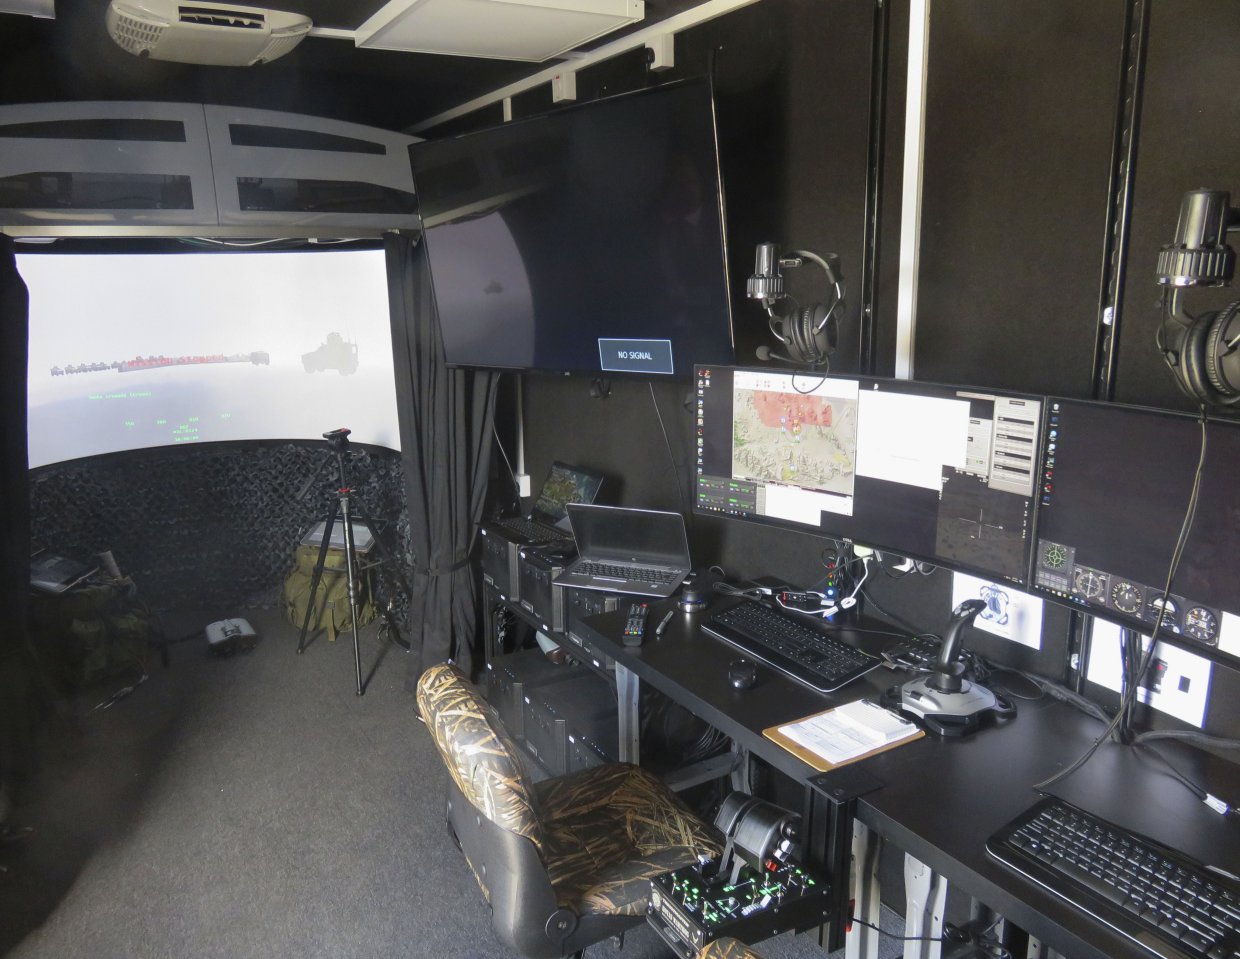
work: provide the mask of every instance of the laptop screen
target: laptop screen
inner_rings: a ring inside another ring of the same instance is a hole
[[[570,506],[573,533],[580,555],[588,560],[670,566],[689,566],[689,552],[683,516],[679,513],[600,506]]]
[[[568,503],[592,503],[597,496],[603,480],[602,474],[557,462],[553,464],[530,515],[530,519],[547,525],[558,526],[567,530],[568,524],[566,507]]]

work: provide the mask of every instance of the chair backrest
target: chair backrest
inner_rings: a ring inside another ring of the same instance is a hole
[[[493,720],[488,704],[458,668],[448,662],[426,669],[418,683],[417,699],[421,715],[437,746],[449,772],[463,796],[488,819],[505,830],[527,838],[541,851],[543,836],[534,792],[527,782],[514,743],[500,724]]]

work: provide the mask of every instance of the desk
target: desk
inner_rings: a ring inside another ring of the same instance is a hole
[[[1016,719],[959,740],[921,739],[854,764],[882,784],[858,798],[854,812],[860,822],[1056,951],[1074,959],[1148,959],[1148,954],[1100,923],[986,856],[984,840],[1038,799],[1031,786],[1074,760],[1102,729],[1100,723],[1057,701],[1020,702]],[[872,696],[906,676],[880,668],[835,694],[821,695],[759,663],[758,685],[748,691],[733,690],[727,679],[728,663],[742,654],[698,629],[710,611],[736,600],[720,598],[705,613],[675,614],[660,638],[649,628],[643,645],[632,649],[621,644],[624,612],[588,618],[581,628],[616,662],[623,728],[638,683],[647,682],[732,738],[737,744],[811,790],[819,773],[762,735],[762,729],[865,696]],[[1107,744],[1083,768],[1055,787],[1056,794],[1128,829],[1141,832],[1205,861],[1236,867],[1240,862],[1240,829],[1203,806],[1147,752]],[[1184,774],[1228,798],[1240,797],[1240,767],[1193,750],[1178,750],[1164,743]],[[844,629],[843,637],[872,652],[895,643],[898,638]],[[649,622],[659,623],[671,601],[653,605]]]

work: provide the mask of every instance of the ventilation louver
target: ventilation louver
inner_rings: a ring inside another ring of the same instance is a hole
[[[112,0],[107,10],[106,21],[109,34],[118,45],[135,56],[175,62],[221,66],[246,66],[272,61],[292,50],[310,31],[313,22],[303,15],[282,11],[215,3],[178,3],[173,0]]]

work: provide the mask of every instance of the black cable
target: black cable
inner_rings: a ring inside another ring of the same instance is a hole
[[[865,926],[874,930],[881,934],[897,941],[914,941],[931,942],[943,944],[952,943],[958,941],[946,936],[940,937],[927,937],[923,936],[919,937],[900,936],[883,929],[876,925],[856,917],[851,917],[849,922]]]
[[[995,680],[990,684],[1000,686],[1011,698],[1029,702],[1039,701],[1047,695],[1040,685],[1032,681],[1019,670],[1010,667],[998,666],[993,666],[987,675]],[[1010,673],[1021,677],[1032,683],[1037,691],[1037,695],[1023,695],[1012,690],[997,674]]]
[[[1138,744],[1161,739],[1169,739],[1183,741],[1196,745],[1225,749],[1240,749],[1240,740],[1231,738],[1219,737],[1193,730],[1152,730],[1138,734],[1133,741]]]
[[[1113,717],[1097,704],[1073,690],[1063,685],[1053,681],[1019,669],[1007,670],[1016,673],[1032,683],[1049,696],[1064,702],[1091,717],[1103,723],[1109,723]]]
[[[500,452],[506,466],[512,479],[512,490],[514,494],[518,494],[519,500],[519,485],[516,477],[516,473],[507,454],[499,435],[498,429],[493,422],[492,429],[495,443]]]
[[[1141,743],[1137,746],[1148,752],[1163,763],[1172,775],[1176,779],[1183,785],[1199,800],[1224,817],[1238,815],[1236,806],[1209,793],[1206,789],[1187,777],[1160,751],[1154,748],[1147,743]]]
[[[1139,681],[1148,669],[1157,645],[1157,639],[1165,617],[1167,604],[1163,602],[1160,607],[1151,635],[1149,647],[1141,660],[1135,677],[1129,682],[1116,712],[1104,730],[1079,758],[1059,772],[1034,785],[1034,789],[1045,792],[1050,786],[1078,770],[1088,761],[1101,745],[1126,719],[1136,702]],[[1195,518],[1207,449],[1206,413],[1204,405],[1201,409],[1201,444],[1198,463],[1184,518],[1172,555],[1162,595],[1166,597],[1171,595],[1172,585]]]
[[[875,610],[909,635],[916,637],[926,635],[935,635],[929,633],[919,632],[908,622],[898,615],[890,613],[875,600],[870,592],[863,589],[860,593]]]
[[[1195,731],[1164,730],[1145,732],[1134,737],[1132,744],[1145,750],[1163,763],[1174,777],[1178,780],[1201,801],[1224,816],[1237,816],[1237,810],[1235,805],[1219,799],[1211,794],[1203,787],[1183,774],[1176,765],[1172,763],[1164,753],[1149,744],[1162,739],[1183,741],[1196,745],[1208,745],[1224,749],[1240,749],[1240,741],[1221,737],[1217,737]]]
[[[652,382],[648,381],[650,396],[669,456],[669,460],[675,477],[675,481],[683,512],[686,517],[690,517],[690,509],[687,490],[682,483],[679,469],[670,439],[657,400]]]

